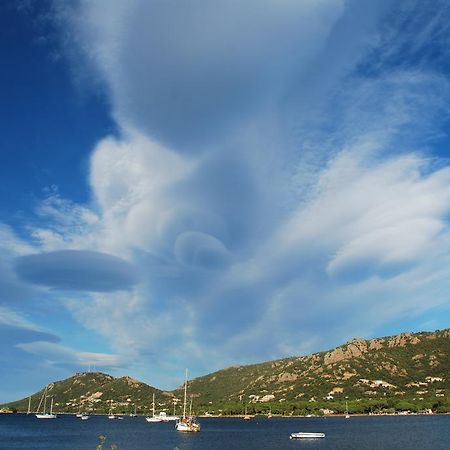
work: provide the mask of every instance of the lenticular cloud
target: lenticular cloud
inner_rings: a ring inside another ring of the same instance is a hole
[[[98,252],[78,250],[62,250],[53,252],[36,254],[19,257],[16,263],[16,270],[19,276],[25,281],[53,288],[66,290],[102,292],[130,289],[139,279],[137,268],[131,264],[115,256]]]
[[[446,113],[450,90],[446,80],[432,69],[391,60],[402,52],[394,40],[385,39],[401,31],[395,14],[385,15],[389,2],[363,9],[359,2],[325,1],[223,1],[161,2],[136,0],[128,4],[82,2],[68,22],[84,52],[107,87],[121,137],[105,137],[93,151],[90,164],[91,207],[99,221],[90,226],[92,248],[132,261],[140,270],[139,284],[128,264],[105,261],[105,283],[79,281],[79,288],[97,292],[89,303],[72,301],[69,306],[80,322],[108,337],[119,353],[149,354],[159,362],[169,353],[177,364],[187,358],[200,372],[238,361],[246,362],[315,350],[355,335],[369,336],[388,322],[423,311],[426,292],[446,292],[449,283],[441,268],[448,266],[448,224],[450,179],[446,161],[431,159],[423,143],[439,135],[441,124],[436,112]],[[30,281],[46,278],[24,259],[21,275]],[[426,304],[429,309],[448,302],[441,294]],[[400,11],[413,16],[420,5],[412,5]],[[418,14],[424,29],[430,16]],[[425,36],[415,41],[418,47],[427,45]],[[108,311],[108,322],[95,312]],[[46,285],[64,287],[52,278]],[[105,294],[122,288],[130,291]]]

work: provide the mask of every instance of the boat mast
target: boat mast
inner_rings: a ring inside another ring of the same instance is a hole
[[[153,393],[152,407],[153,413],[153,417],[155,417],[155,393]]]
[[[187,392],[187,384],[188,370],[186,367],[185,378],[185,383],[184,396],[183,413],[183,417],[185,420],[186,416],[186,410]]]
[[[44,399],[43,415],[44,414],[46,414],[46,404],[47,392],[47,388],[45,388]]]
[[[53,400],[54,400],[52,396],[51,401],[50,414],[54,413],[53,412]]]
[[[31,412],[31,397],[30,395],[28,403],[28,407],[27,414],[30,414]]]
[[[41,398],[37,409],[37,413],[39,413],[41,406],[45,396],[46,390],[46,389],[45,387],[44,393]]]

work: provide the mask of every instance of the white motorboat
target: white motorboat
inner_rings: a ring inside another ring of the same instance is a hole
[[[80,417],[81,420],[87,420],[91,417],[87,414],[81,414]]]
[[[47,386],[44,391],[44,393],[39,404],[37,412],[35,415],[36,418],[41,419],[53,419],[57,418],[57,415],[53,413],[53,396],[51,400],[50,412],[46,414],[46,408],[47,390]],[[39,414],[40,405],[41,407],[42,401],[43,403],[43,412]]]
[[[182,432],[200,432],[201,428],[200,424],[195,420],[195,417],[186,415],[186,411],[187,389],[187,382],[188,384],[187,377],[188,372],[186,368],[185,383],[184,395],[183,412],[183,416],[177,422],[175,426],[175,430]]]
[[[161,411],[157,417],[161,419],[162,423],[163,422],[177,421],[180,420],[180,417],[175,415],[167,415],[166,412],[162,411]]]
[[[324,438],[325,434],[324,433],[316,432],[298,432],[296,433],[291,433],[290,438],[291,439],[309,439]]]

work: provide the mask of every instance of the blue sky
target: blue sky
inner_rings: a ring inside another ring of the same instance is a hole
[[[214,0],[50,1],[6,1],[0,5],[0,50],[4,68],[0,73],[1,162],[0,215],[0,361],[2,368],[0,402],[26,396],[48,382],[91,367],[117,375],[128,374],[161,388],[171,389],[181,384],[185,366],[194,377],[237,363],[250,363],[327,349],[354,337],[371,337],[408,331],[432,330],[449,326],[450,213],[449,112],[450,97],[449,32],[450,8],[446,2],[331,0]]]

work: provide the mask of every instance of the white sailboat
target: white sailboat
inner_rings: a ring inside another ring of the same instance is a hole
[[[80,404],[78,413],[76,415],[77,418],[81,418],[83,414],[81,410],[82,410],[82,406],[81,399],[80,397]]]
[[[242,419],[247,420],[251,420],[252,416],[250,415],[248,415],[247,410],[247,406],[245,406],[245,411],[244,418]]]
[[[112,404],[113,400],[111,398],[110,403],[110,407],[108,417],[108,419],[116,419],[117,416],[112,413]]]
[[[146,421],[150,423],[155,423],[162,422],[163,420],[162,418],[155,415],[155,395],[153,392],[152,403],[152,409],[153,413],[151,417],[146,417]]]
[[[85,412],[87,411],[82,411],[83,407],[82,403],[82,399],[80,396],[80,404],[78,412],[76,415],[76,417],[81,419],[82,420],[87,420],[91,417]]]
[[[350,417],[348,410],[348,403],[346,400],[346,406],[345,419],[349,419]]]
[[[27,415],[31,414],[31,395],[28,400],[29,400],[28,403]]]
[[[51,400],[50,412],[46,414],[46,410],[47,390],[47,386],[44,391],[43,397],[42,397],[38,407],[37,413],[35,414],[36,418],[41,419],[53,419],[57,418],[57,414],[53,414],[53,396]],[[39,412],[40,407],[43,401],[43,411],[44,412],[40,413]]]
[[[187,389],[187,382],[188,384],[187,378],[188,372],[186,368],[185,383],[184,394],[183,413],[183,417],[178,420],[175,427],[177,431],[186,432],[200,432],[201,428],[200,424],[197,422],[193,416],[186,416],[186,411]]]

